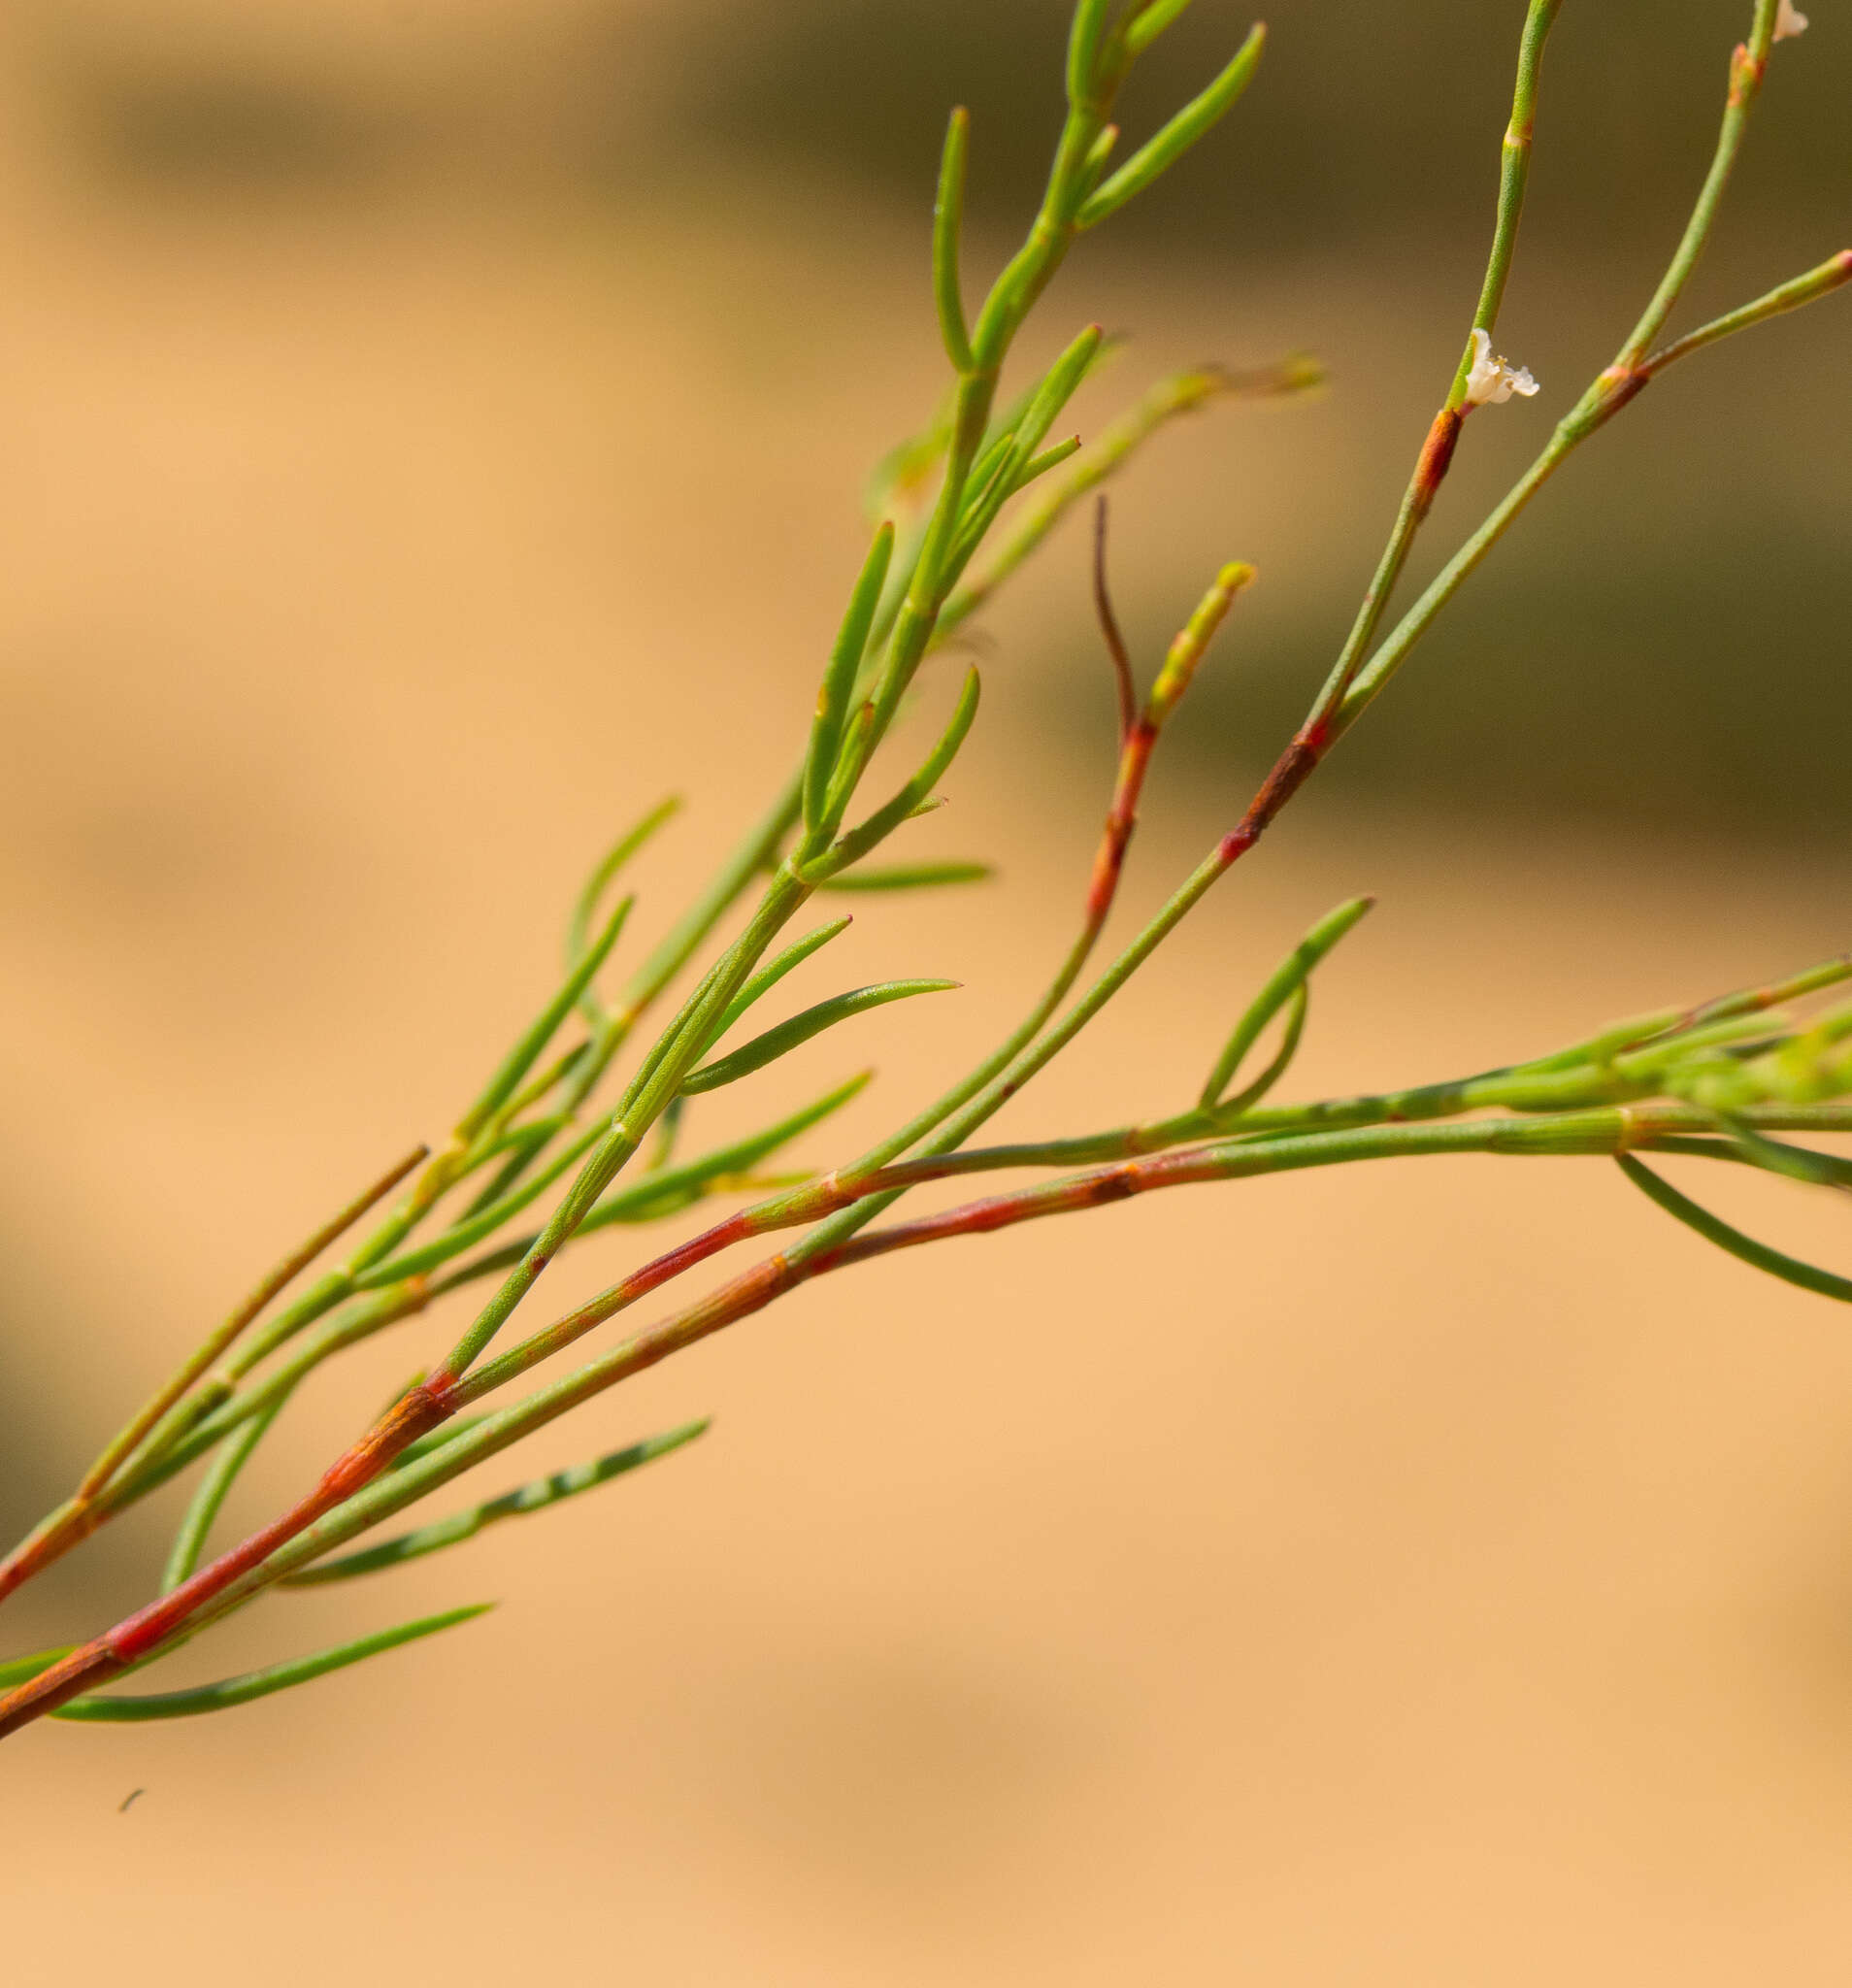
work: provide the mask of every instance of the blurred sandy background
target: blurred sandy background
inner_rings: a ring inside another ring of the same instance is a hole
[[[755,1984],[1843,1982],[1852,1967],[1852,1343],[1841,1314],[1704,1253],[1600,1167],[1460,1161],[1189,1193],[859,1271],[656,1373],[520,1456],[534,1470],[711,1410],[711,1438],[644,1475],[376,1588],[275,1602],[200,1660],[215,1673],[465,1599],[505,1598],[489,1621],[302,1693],[191,1727],[32,1730],[0,1767],[0,1940],[9,1983],[632,1980]],[[940,388],[922,262],[933,153],[947,100],[977,109],[976,272],[994,263],[1048,138],[1062,8],[1053,1],[17,0],[0,21],[0,1053],[5,1060],[0,1516],[17,1532],[257,1267],[446,1110],[546,984],[568,894],[612,827],[669,787],[695,803],[645,872],[658,916],[753,812],[800,739],[815,665],[860,546],[859,477]],[[1337,896],[1372,887],[1384,904],[1327,975],[1297,1084],[1414,1081],[1541,1050],[1614,1014],[1755,978],[1846,944],[1846,324],[1829,305],[1668,381],[1575,464],[1370,726],[1091,1044],[1016,1110],[1023,1133],[1100,1123],[1186,1098],[1251,978]],[[1138,334],[1089,418],[1172,363],[1318,349],[1336,384],[1315,407],[1218,415],[1170,439],[1122,487],[1114,557],[1146,661],[1220,557],[1265,569],[1150,807],[1132,895],[1147,903],[1225,821],[1326,665],[1451,361],[1475,283],[1519,0],[1284,0],[1265,75],[1228,135],[1062,279],[1048,339],[1095,315]],[[1004,856],[993,895],[862,911],[827,977],[943,971],[968,991],[803,1057],[792,1100],[878,1052],[883,1081],[820,1161],[910,1105],[1008,1024],[1066,940],[1108,770],[1108,699],[1072,534],[989,625],[985,721],[921,850]],[[1738,0],[1566,9],[1547,92],[1532,226],[1502,340],[1547,394],[1483,420],[1432,532],[1437,557],[1630,324],[1707,149]],[[1701,308],[1753,294],[1847,239],[1849,28],[1826,0],[1777,77]],[[82,1634],[146,1594],[166,1508],[13,1605],[8,1649]],[[306,1400],[252,1473],[244,1517],[295,1492],[450,1321]],[[1733,1181],[1730,1205],[1789,1244],[1846,1257],[1843,1217]],[[1140,99],[1154,116],[1244,24],[1201,0]],[[621,1242],[558,1271],[560,1296],[608,1280]]]

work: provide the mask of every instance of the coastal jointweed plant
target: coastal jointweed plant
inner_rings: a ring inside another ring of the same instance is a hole
[[[1185,1108],[1127,1127],[987,1148],[975,1136],[1088,1025],[1268,826],[1396,676],[1427,630],[1548,479],[1654,381],[1712,344],[1819,298],[1852,278],[1852,250],[1667,344],[1663,336],[1709,236],[1776,48],[1807,24],[1786,0],[1755,0],[1747,37],[1733,52],[1716,154],[1669,266],[1614,358],[1563,412],[1535,462],[1385,635],[1382,628],[1406,562],[1472,417],[1540,390],[1493,342],[1522,215],[1544,48],[1563,0],[1529,0],[1484,284],[1380,561],[1329,677],[1246,809],[1108,967],[1085,977],[1111,912],[1154,749],[1254,571],[1223,567],[1141,694],[1107,591],[1104,508],[1097,513],[1095,602],[1118,694],[1119,764],[1075,942],[1033,1009],[987,1057],[868,1150],[821,1172],[766,1182],[757,1172],[829,1120],[868,1080],[857,1076],[749,1137],[688,1152],[704,1093],[741,1082],[861,1011],[945,989],[946,981],[910,978],[831,995],[755,1033],[752,1011],[843,930],[844,917],[785,934],[818,893],[953,885],[982,869],[907,861],[906,825],[931,809],[978,712],[979,672],[967,668],[949,720],[898,790],[865,798],[871,765],[928,662],[1078,505],[1171,420],[1219,400],[1301,393],[1319,378],[1304,359],[1246,376],[1207,369],[1162,381],[1088,444],[1056,426],[1105,348],[1098,327],[1083,329],[1042,376],[1004,386],[1017,337],[1068,255],[1210,132],[1254,80],[1265,39],[1257,26],[1205,91],[1123,159],[1113,108],[1129,71],[1190,0],[1077,0],[1068,40],[1065,116],[1040,211],[973,315],[959,272],[969,123],[954,112],[943,147],[933,241],[933,293],[953,382],[944,408],[877,473],[873,538],[821,679],[807,749],[757,826],[611,997],[601,977],[630,928],[634,900],[611,897],[625,865],[674,812],[665,803],[625,832],[587,880],[569,917],[564,978],[435,1150],[418,1145],[280,1263],[127,1421],[58,1507],[0,1564],[1,1600],[181,1473],[203,1466],[150,1602],[87,1642],[0,1663],[0,1736],[44,1716],[108,1723],[215,1710],[302,1682],[480,1613],[463,1607],[214,1685],[150,1695],[99,1692],[272,1592],[382,1572],[612,1479],[700,1435],[694,1423],[355,1549],[351,1543],[594,1395],[809,1283],[872,1257],[1171,1187],[1372,1159],[1438,1153],[1607,1157],[1659,1208],[1747,1263],[1823,1296],[1852,1302],[1852,1279],[1792,1259],[1734,1230],[1666,1181],[1643,1155],[1681,1154],[1766,1170],[1834,1193],[1852,1191],[1852,1164],[1792,1137],[1852,1132],[1852,1005],[1796,1017],[1788,1006],[1852,977],[1852,955],[1748,991],[1633,1018],[1532,1061],[1388,1094],[1273,1104],[1305,1031],[1314,972],[1371,907],[1358,898],[1324,915],[1255,994]],[[432,1363],[294,1505],[240,1543],[208,1557],[215,1520],[241,1471],[309,1375],[348,1349],[478,1284],[490,1294]],[[724,1196],[736,1205],[697,1236],[645,1258],[577,1310],[533,1327],[524,1309],[561,1250]],[[730,1249],[770,1237],[777,1248],[561,1373],[555,1363],[589,1335]],[[912,1220],[881,1219],[917,1185],[996,1171],[1031,1180]],[[651,1039],[640,1026],[678,987],[679,999]]]

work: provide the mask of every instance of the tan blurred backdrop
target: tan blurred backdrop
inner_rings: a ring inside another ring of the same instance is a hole
[[[0,1945],[8,1983],[606,1980],[756,1984],[1841,1982],[1852,1970],[1852,1343],[1834,1307],[1761,1282],[1652,1215],[1604,1167],[1458,1161],[1196,1191],[858,1271],[645,1378],[491,1472],[486,1489],[705,1410],[713,1435],[642,1476],[377,1587],[268,1604],[200,1660],[202,1675],[476,1597],[508,1606],[442,1642],[197,1727],[31,1730],[0,1755]],[[5,1076],[0,1517],[21,1529],[253,1270],[448,1109],[546,983],[566,898],[612,828],[667,788],[693,804],[645,871],[657,918],[751,814],[799,743],[817,659],[859,548],[859,479],[941,388],[922,263],[936,127],[955,95],[977,110],[976,267],[995,261],[1049,132],[1058,0],[17,0],[0,20],[0,1047]],[[1247,985],[1318,911],[1359,887],[1384,902],[1327,976],[1299,1080],[1324,1089],[1450,1076],[1845,946],[1847,326],[1830,306],[1668,382],[1574,465],[1361,737],[1102,1029],[1008,1121],[1026,1135],[1094,1125],[1186,1098]],[[1172,363],[1318,349],[1335,385],[1315,406],[1218,415],[1170,439],[1122,486],[1114,560],[1145,662],[1219,558],[1265,569],[1150,806],[1131,896],[1147,905],[1225,822],[1329,658],[1454,353],[1473,290],[1519,0],[1287,0],[1265,76],[1229,133],[1057,286],[1048,337],[1095,316],[1137,335],[1087,418]],[[948,973],[966,992],[817,1048],[763,1096],[810,1094],[867,1055],[883,1075],[818,1162],[909,1109],[1008,1025],[1066,941],[1108,775],[1109,702],[1072,533],[987,626],[984,723],[920,849],[1001,858],[988,893],[862,911],[832,974]],[[1438,554],[1631,323],[1707,148],[1739,0],[1566,9],[1546,98],[1532,227],[1502,340],[1547,390],[1484,421],[1435,522]],[[1781,66],[1700,303],[1734,303],[1847,238],[1849,29],[1827,0]],[[147,1593],[166,1508],[12,1604],[7,1649],[81,1634]],[[306,1399],[250,1474],[244,1518],[295,1492],[450,1320]],[[1790,1245],[1845,1256],[1844,1217],[1739,1182],[1730,1204]],[[1140,102],[1154,116],[1242,24],[1200,0]],[[560,1296],[608,1281],[619,1244],[560,1268]]]

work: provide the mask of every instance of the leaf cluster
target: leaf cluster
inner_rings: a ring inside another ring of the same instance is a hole
[[[625,1378],[825,1276],[878,1255],[1174,1187],[1375,1158],[1466,1152],[1526,1158],[1606,1155],[1661,1209],[1753,1267],[1828,1297],[1852,1300],[1852,1281],[1743,1237],[1649,1169],[1641,1154],[1729,1161],[1831,1194],[1852,1192],[1852,1164],[1805,1141],[1852,1129],[1852,1007],[1790,1010],[1852,977],[1845,957],[1774,984],[1625,1022],[1529,1062],[1391,1093],[1274,1104],[1306,1035],[1314,979],[1372,906],[1356,897],[1320,918],[1246,1003],[1185,1110],[1105,1131],[984,1147],[974,1138],[1092,1022],[1270,825],[1403,666],[1433,621],[1565,461],[1673,364],[1835,289],[1852,276],[1851,251],[1671,343],[1660,343],[1715,221],[1772,53],[1778,0],[1756,0],[1749,35],[1732,59],[1719,147],[1676,252],[1618,354],[1561,417],[1535,463],[1385,635],[1404,567],[1482,399],[1476,368],[1499,318],[1525,202],[1544,53],[1561,0],[1530,0],[1501,165],[1493,245],[1465,343],[1349,637],[1307,712],[1243,812],[1112,959],[1085,977],[1113,911],[1152,759],[1254,570],[1232,560],[1217,573],[1142,689],[1111,607],[1101,503],[1094,591],[1120,708],[1116,770],[1075,940],[1028,1013],[982,1059],[861,1153],[823,1172],[767,1173],[864,1090],[865,1072],[742,1136],[700,1145],[706,1095],[751,1081],[875,1010],[955,985],[915,977],[826,994],[767,1022],[771,1000],[843,936],[847,917],[784,937],[816,893],[909,891],[982,880],[986,864],[919,862],[904,846],[908,825],[936,807],[980,711],[981,672],[967,668],[940,729],[890,790],[868,793],[877,755],[917,702],[925,669],[1073,511],[1174,420],[1216,402],[1303,394],[1320,376],[1301,357],[1247,375],[1207,366],[1155,384],[1089,443],[1056,430],[1109,348],[1098,326],[1082,327],[1049,366],[1004,389],[1020,333],[1072,250],[1207,138],[1255,79],[1266,42],[1259,27],[1149,141],[1120,159],[1115,107],[1128,74],[1190,0],[1077,0],[1064,58],[1066,115],[1038,212],[972,313],[961,266],[971,124],[955,111],[943,144],[933,229],[931,295],[952,378],[944,406],[876,473],[871,542],[826,652],[805,748],[765,816],[613,991],[604,984],[639,911],[617,885],[677,811],[664,801],[624,831],[596,864],[569,912],[560,976],[439,1142],[413,1150],[283,1258],[125,1422],[67,1498],[0,1566],[0,1600],[182,1473],[202,1466],[149,1605],[88,1641],[0,1665],[0,1736],[44,1715],[107,1722],[184,1716],[250,1702],[474,1618],[471,1605],[197,1689],[137,1696],[99,1689],[162,1659],[261,1596],[385,1573],[617,1479],[703,1434],[698,1421],[538,1478],[350,1552],[348,1544]],[[281,1515],[214,1555],[211,1541],[247,1464],[311,1375],[356,1345],[480,1283],[487,1290],[455,1338]],[[730,1209],[648,1256],[585,1304],[517,1337],[513,1324],[553,1261],[602,1230],[665,1222],[723,1197]],[[574,1344],[726,1251],[777,1234],[782,1246],[574,1368],[553,1365]],[[1029,1184],[884,1226],[893,1204],[928,1182],[1010,1170],[1035,1175]]]

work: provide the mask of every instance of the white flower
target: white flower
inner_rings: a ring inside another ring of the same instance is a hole
[[[1469,405],[1504,404],[1515,394],[1527,398],[1536,395],[1540,385],[1526,367],[1514,369],[1504,359],[1490,352],[1490,335],[1483,329],[1475,328],[1472,335],[1474,356],[1468,378],[1466,394]]]
[[[1801,35],[1808,28],[1808,17],[1799,13],[1792,4],[1792,0],[1780,0],[1779,13],[1772,39],[1776,41]]]

